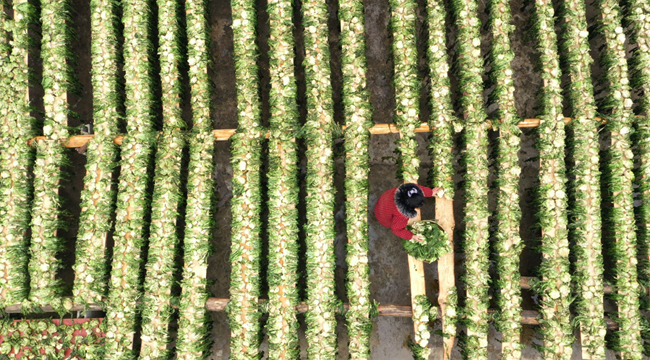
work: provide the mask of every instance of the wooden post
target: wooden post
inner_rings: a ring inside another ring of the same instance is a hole
[[[416,302],[416,297],[420,295],[426,295],[426,285],[425,281],[424,272],[423,262],[416,259],[410,255],[408,255],[408,260],[410,280],[411,295],[411,299],[412,309]],[[421,221],[421,216],[420,209],[417,209],[417,217],[409,219],[408,223],[409,225],[415,222]],[[417,332],[416,324],[414,322],[414,331]]]
[[[453,207],[453,201],[444,197],[440,198],[436,198],[435,211],[435,216],[438,220],[440,225],[444,230],[448,236],[449,241],[452,249],[451,253],[441,256],[438,262],[439,288],[438,303],[439,303],[443,329],[447,320],[445,316],[446,304],[449,292],[455,285],[455,269],[453,245],[453,234],[455,226]],[[443,359],[447,360],[451,359],[451,352],[455,342],[455,336],[443,337]]]

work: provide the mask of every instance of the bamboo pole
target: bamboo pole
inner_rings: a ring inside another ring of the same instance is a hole
[[[443,328],[447,320],[445,317],[447,304],[447,300],[450,290],[455,287],[455,267],[453,245],[453,235],[455,224],[453,210],[453,201],[444,197],[436,198],[435,209],[435,216],[438,220],[440,225],[448,236],[448,240],[451,244],[452,252],[444,255],[438,260],[439,288],[438,303],[440,307],[440,315],[442,316]],[[452,336],[448,337],[443,337],[443,360],[451,359],[451,352],[455,341],[455,337]]]
[[[85,146],[95,135],[74,135],[63,142],[66,148],[79,148]],[[399,132],[394,124],[377,124],[372,127],[369,130],[372,135],[399,134]],[[228,141],[231,136],[235,134],[236,129],[214,129],[213,134],[216,141]],[[529,119],[525,119],[518,124],[518,128],[533,128],[539,126],[540,122],[540,119],[533,118]],[[427,123],[423,123],[415,129],[415,133],[427,133],[431,131],[431,129]],[[114,138],[114,144],[121,145],[124,139],[123,134]],[[29,140],[28,143],[33,146],[35,141],[44,140],[46,137],[38,136]],[[606,121],[596,117],[595,120],[601,121],[603,125],[607,122]],[[572,118],[565,118],[565,122],[569,123]],[[342,125],[342,130],[346,129],[346,125]],[[266,138],[270,137],[268,132],[265,135]]]

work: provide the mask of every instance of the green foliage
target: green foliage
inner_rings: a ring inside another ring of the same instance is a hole
[[[417,182],[420,162],[417,152],[417,143],[415,129],[420,126],[419,115],[419,100],[420,82],[417,75],[416,18],[415,11],[417,7],[415,0],[391,0],[391,27],[393,34],[392,51],[394,62],[393,86],[395,90],[395,100],[396,104],[394,121],[400,133],[400,139],[396,141],[396,150],[399,154],[399,167],[397,175],[398,179],[408,182]]]
[[[541,245],[542,263],[538,270],[541,278],[532,288],[541,296],[540,325],[539,333],[542,334],[544,343],[540,350],[546,359],[570,359],[574,340],[570,309],[572,301],[569,267],[569,256],[566,184],[567,180],[564,155],[565,141],[565,125],[562,110],[562,102],[561,75],[555,28],[553,4],[546,0],[536,0],[534,7],[534,27],[537,51],[540,55],[539,65],[544,83],[541,93],[540,125],[537,129],[538,135],[535,145],[540,155],[539,186],[536,193],[536,201],[538,205],[537,220],[542,232]]]
[[[207,260],[212,250],[210,241],[212,237],[213,223],[212,207],[214,184],[212,177],[214,170],[213,160],[214,152],[214,138],[211,131],[200,131],[196,130],[192,135],[190,142],[187,187],[187,196],[185,236],[183,244],[183,252],[184,265],[181,285],[182,291],[179,304],[178,337],[176,344],[177,359],[203,359],[209,356],[211,324],[210,315],[205,306],[210,294],[208,289],[207,270]],[[200,101],[209,98],[193,97],[192,101],[195,108],[206,107],[199,112],[210,113],[210,102]],[[241,215],[233,212],[233,229],[236,224],[235,219],[239,219]],[[235,294],[231,294],[231,304],[236,301]],[[185,6],[195,6],[197,3],[187,2]],[[233,193],[237,190],[233,181]]]
[[[448,241],[447,236],[442,228],[434,221],[420,221],[406,227],[415,234],[422,236],[424,240],[420,242],[409,240],[403,240],[402,243],[407,253],[420,261],[433,262],[437,261],[441,256],[453,251]]]
[[[210,315],[205,307],[207,300],[210,295],[207,278],[207,259],[212,250],[211,241],[213,230],[213,200],[214,182],[212,178],[214,170],[214,141],[211,114],[212,105],[211,95],[212,83],[208,73],[210,58],[209,26],[206,17],[207,5],[204,0],[185,1],[186,30],[189,41],[187,45],[193,127],[189,141],[190,146],[187,185],[187,202],[185,218],[184,258],[183,279],[181,283],[182,291],[179,308],[179,327],[176,348],[177,359],[204,359],[209,355],[211,326]],[[233,209],[237,198],[238,186],[233,180]],[[233,210],[232,229],[237,229],[236,214]],[[237,301],[235,292],[231,290],[231,300]],[[175,120],[167,123],[169,127],[180,122]],[[231,344],[233,350],[237,349],[233,340]],[[236,141],[232,140],[233,147],[239,145]],[[233,163],[238,157],[233,153]],[[233,237],[233,248],[237,240]]]
[[[492,121],[499,134],[496,144],[496,176],[495,185],[498,189],[496,196],[497,203],[495,213],[494,250],[497,254],[495,263],[498,277],[495,283],[496,291],[495,295],[499,310],[494,315],[495,325],[502,334],[502,358],[508,360],[520,359],[523,346],[520,341],[521,329],[521,297],[519,265],[521,252],[524,246],[519,233],[519,226],[521,218],[521,210],[519,204],[519,180],[521,169],[518,163],[518,154],[521,132],[517,126],[519,119],[515,105],[513,72],[510,64],[514,57],[509,37],[514,30],[509,2],[501,0],[493,0],[488,3],[489,20],[488,25],[493,38],[489,58],[491,69],[489,75],[494,88],[489,97],[489,101],[499,107],[496,113],[497,121]]]
[[[340,40],[341,46],[341,65],[343,80],[342,98],[346,125],[344,146],[346,154],[345,163],[346,233],[347,237],[346,258],[348,269],[346,277],[346,292],[349,298],[350,308],[345,314],[349,342],[348,346],[351,359],[368,359],[370,355],[370,336],[372,329],[372,316],[373,303],[370,299],[370,291],[368,249],[369,156],[368,152],[370,135],[369,129],[372,125],[372,111],[369,92],[366,86],[367,63],[365,54],[366,50],[363,1],[340,1],[338,14],[341,26]]]
[[[143,261],[142,248],[145,244],[149,226],[147,222],[150,211],[150,195],[146,193],[153,175],[152,163],[156,140],[154,130],[153,114],[154,94],[152,80],[151,50],[151,4],[146,0],[132,0],[122,2],[124,30],[124,57],[127,134],[123,141],[121,153],[121,168],[119,177],[113,255],[106,316],[107,341],[105,347],[106,357],[110,359],[130,359],[137,357],[132,348],[133,337],[137,326],[140,309],[138,302],[142,295],[142,278],[140,270]]]
[[[288,0],[273,0],[268,2],[267,9],[270,26],[269,49],[270,95],[270,136],[269,140],[268,203],[269,212],[268,223],[269,248],[275,251],[269,251],[268,260],[269,264],[267,277],[269,286],[269,316],[266,326],[269,342],[269,359],[296,358],[299,353],[297,312],[295,307],[298,303],[297,273],[298,261],[298,214],[297,207],[299,196],[298,169],[298,148],[295,138],[299,125],[296,99],[297,91],[294,75],[294,48],[292,16],[292,2]]]
[[[568,189],[569,197],[569,211],[572,215],[569,219],[569,238],[574,244],[572,251],[575,258],[575,271],[573,276],[576,316],[574,320],[579,323],[583,353],[587,351],[592,358],[605,358],[605,342],[606,326],[603,316],[603,266],[601,236],[601,209],[598,123],[595,119],[596,111],[590,68],[593,61],[590,54],[585,8],[583,0],[571,0],[563,3],[562,13],[566,21],[563,26],[561,49],[565,55],[562,60],[566,65],[569,78],[568,100],[572,111],[569,125],[572,130],[567,138],[568,158],[571,165],[568,172],[571,176]]]
[[[483,102],[483,60],[480,47],[481,41],[480,29],[481,23],[478,14],[478,3],[473,0],[454,0],[452,4],[454,19],[458,32],[458,51],[455,65],[459,79],[460,102],[462,107],[464,126],[463,139],[465,143],[462,160],[465,170],[465,196],[464,219],[466,226],[464,234],[465,263],[467,271],[464,277],[467,299],[464,311],[468,335],[463,346],[463,357],[469,359],[487,359],[488,316],[487,311],[489,304],[489,276],[488,272],[489,262],[488,221],[489,213],[487,197],[488,186],[488,124]]]
[[[458,125],[453,113],[453,107],[451,101],[450,81],[448,76],[449,66],[447,55],[445,13],[444,1],[436,0],[428,0],[427,5],[427,18],[429,30],[429,36],[427,45],[427,57],[431,83],[431,115],[429,119],[429,123],[432,133],[428,147],[432,158],[432,165],[429,183],[431,187],[438,187],[442,189],[436,195],[450,199],[454,198],[454,184],[452,177],[454,173],[453,162],[454,157],[453,152],[454,143],[453,138],[454,126]]]
[[[255,38],[256,13],[254,1],[232,0],[234,53],[239,129],[231,139],[231,161],[233,172],[231,210],[232,215],[231,230],[231,252],[230,301],[227,309],[231,333],[230,346],[232,359],[258,359],[262,356],[259,352],[260,336],[260,315],[257,302],[260,292],[260,268],[261,246],[260,231],[261,227],[260,212],[262,204],[261,187],[262,138],[260,112],[259,83],[257,60],[257,44],[250,40]]]
[[[637,278],[637,239],[635,230],[633,188],[633,153],[631,147],[631,137],[633,130],[632,102],[626,57],[626,38],[621,22],[621,13],[618,1],[602,0],[597,3],[600,13],[597,31],[604,38],[605,45],[600,61],[603,68],[607,69],[603,75],[607,85],[607,95],[601,105],[602,112],[608,111],[606,130],[610,137],[610,144],[607,150],[602,180],[607,190],[603,195],[604,200],[609,203],[603,219],[611,237],[612,244],[608,251],[615,266],[613,270],[616,292],[615,299],[618,307],[619,331],[616,335],[619,340],[617,346],[620,350],[622,359],[642,359],[641,320],[639,296],[641,290]]]
[[[90,4],[91,10],[91,41],[93,100],[93,128],[95,135],[88,145],[86,152],[86,175],[84,179],[84,188],[81,194],[81,209],[78,234],[75,249],[75,281],[73,289],[74,301],[81,304],[99,304],[107,294],[109,261],[106,244],[108,234],[113,227],[112,216],[115,210],[115,202],[116,198],[114,172],[117,166],[120,149],[113,141],[118,134],[119,122],[121,117],[118,75],[118,61],[119,57],[117,42],[117,2],[113,0],[92,0]]]
[[[334,161],[332,133],[332,129],[335,125],[333,119],[333,108],[327,23],[328,17],[328,5],[321,1],[304,1],[302,5],[305,48],[305,58],[304,62],[307,100],[307,119],[303,129],[307,150],[306,198],[307,208],[307,223],[305,227],[306,238],[307,302],[309,309],[305,316],[307,327],[306,334],[308,346],[307,351],[309,359],[335,359],[337,355],[337,340],[335,311],[340,303],[335,294],[335,277],[336,259],[334,246],[336,235],[334,215],[335,211]]]
[[[56,278],[56,273],[61,265],[61,260],[56,258],[57,253],[63,249],[63,240],[57,236],[57,230],[64,228],[59,191],[60,184],[64,176],[61,168],[68,164],[67,151],[59,141],[69,138],[69,133],[67,124],[69,115],[73,115],[68,106],[67,94],[74,91],[75,77],[71,65],[73,54],[70,47],[73,35],[71,26],[70,5],[69,1],[43,1],[41,5],[41,56],[43,60],[43,72],[42,76],[44,116],[43,134],[47,140],[37,141],[36,146],[36,160],[34,164],[34,199],[32,206],[30,258],[28,267],[30,279],[30,301],[39,306],[50,304],[60,313],[64,311],[60,298],[62,294],[62,281]]]

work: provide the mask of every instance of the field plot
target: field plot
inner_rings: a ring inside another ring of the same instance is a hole
[[[0,0],[0,231],[0,359],[20,357],[132,359],[603,359],[642,360],[650,356],[650,3],[644,0],[328,0],[42,0]],[[408,255],[393,229],[382,226],[373,213],[382,193],[411,181],[437,190],[408,222],[437,219],[450,251],[431,264]]]

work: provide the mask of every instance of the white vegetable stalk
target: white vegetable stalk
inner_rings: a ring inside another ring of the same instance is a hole
[[[63,245],[62,239],[57,236],[57,231],[63,227],[61,215],[59,189],[63,174],[61,168],[68,163],[66,150],[61,142],[69,137],[67,123],[69,111],[66,92],[73,91],[74,75],[69,63],[73,59],[69,46],[72,39],[70,11],[70,4],[66,1],[43,1],[41,5],[41,19],[42,35],[41,55],[43,59],[44,119],[43,134],[46,140],[36,141],[36,160],[34,166],[34,200],[32,204],[30,259],[29,263],[30,289],[29,300],[36,305],[50,304],[59,312],[63,311],[61,300],[62,286],[60,279],[56,279],[56,273],[61,265],[61,260],[55,257]]]
[[[487,310],[489,306],[489,242],[488,221],[489,213],[487,197],[488,187],[488,125],[484,108],[482,94],[484,86],[482,81],[483,65],[480,48],[481,40],[480,30],[481,24],[478,15],[478,3],[473,0],[455,0],[452,4],[454,11],[454,19],[458,32],[458,60],[459,90],[462,94],[461,99],[464,121],[464,148],[463,162],[465,166],[465,215],[464,219],[466,226],[464,237],[465,262],[467,271],[465,278],[466,290],[466,305],[463,313],[466,318],[467,336],[463,345],[463,357],[470,359],[487,359],[487,337],[489,329]]]
[[[256,62],[258,54],[255,31],[256,21],[255,1],[249,0],[231,0],[233,19],[233,35],[238,118],[238,131],[231,139],[231,153],[233,196],[231,203],[231,256],[230,301],[227,309],[231,331],[230,351],[232,359],[257,359],[259,355],[260,335],[260,318],[261,314],[258,310],[258,300],[260,293],[260,270],[261,246],[260,231],[261,227],[260,212],[262,203],[261,190],[261,138],[261,107],[259,95],[259,76]]]
[[[106,244],[108,234],[113,226],[112,215],[115,209],[114,172],[118,164],[119,148],[113,141],[118,134],[120,99],[118,77],[117,18],[116,13],[118,4],[113,0],[91,0],[91,38],[93,105],[93,128],[95,135],[88,145],[86,152],[87,157],[85,183],[84,188],[81,193],[81,209],[78,233],[75,250],[75,280],[73,290],[74,302],[81,304],[95,304],[102,303],[102,298],[107,295],[109,261]]]
[[[182,290],[179,307],[178,336],[176,343],[177,359],[204,359],[209,355],[210,342],[209,338],[211,325],[210,316],[205,307],[209,294],[207,286],[207,261],[211,248],[212,223],[213,173],[214,138],[212,134],[211,103],[211,80],[208,73],[210,63],[209,28],[206,16],[206,2],[202,0],[190,0],[185,2],[188,45],[188,57],[193,127],[189,141],[190,142],[187,187],[187,202],[185,218],[184,259]]]
[[[1,79],[4,89],[0,117],[0,135],[4,148],[0,155],[0,209],[0,263],[5,264],[0,269],[0,308],[26,301],[29,292],[28,269],[28,248],[29,240],[26,235],[30,219],[30,205],[33,193],[31,171],[34,153],[33,149],[27,144],[27,140],[34,135],[33,118],[30,113],[29,86],[29,77],[30,71],[28,61],[31,39],[29,32],[30,28],[37,20],[35,7],[26,0],[17,0],[13,2],[14,20],[11,28],[12,32],[11,51],[5,65],[7,74],[13,74]]]
[[[346,287],[350,309],[345,313],[349,342],[348,347],[351,359],[368,359],[370,355],[370,336],[372,329],[373,303],[370,298],[370,289],[368,257],[368,238],[369,156],[368,152],[372,112],[366,81],[367,65],[365,54],[366,45],[365,41],[364,12],[363,1],[339,1],[339,18],[341,26],[340,40],[341,44],[341,64],[343,80],[342,98],[346,125],[344,146],[346,153],[345,163],[346,231],[347,238],[346,261],[348,267]]]
[[[519,205],[519,178],[521,171],[517,156],[520,146],[520,131],[517,126],[520,119],[515,106],[513,72],[510,64],[514,57],[509,38],[514,29],[509,1],[493,0],[488,3],[489,19],[489,28],[492,35],[492,41],[489,59],[491,67],[490,76],[495,88],[490,95],[489,101],[498,106],[494,128],[500,133],[497,142],[496,166],[497,204],[495,213],[496,225],[494,249],[497,253],[496,264],[498,278],[495,284],[497,289],[496,298],[499,310],[494,317],[496,326],[502,334],[502,358],[506,360],[520,359],[523,346],[520,341],[521,325],[521,297],[519,265],[521,252],[524,245],[519,234],[519,225],[521,218],[521,211]]]
[[[576,285],[575,292],[576,299],[575,306],[580,327],[580,340],[583,354],[588,354],[593,359],[604,359],[606,326],[603,316],[603,266],[601,236],[601,206],[599,156],[599,123],[595,121],[596,109],[590,70],[593,61],[590,54],[585,8],[583,0],[570,0],[563,3],[562,13],[565,20],[562,35],[562,48],[569,78],[568,98],[572,110],[570,126],[573,131],[567,141],[571,165],[569,169],[572,179],[569,184],[570,212],[570,238],[575,244],[572,250],[576,259],[573,280]]]
[[[149,203],[147,192],[151,177],[150,172],[155,143],[155,134],[153,130],[153,88],[150,76],[152,69],[149,57],[151,49],[150,18],[150,3],[146,0],[131,0],[123,2],[124,44],[124,56],[127,133],[123,142],[121,152],[121,169],[118,188],[116,219],[111,275],[109,286],[106,320],[106,357],[110,359],[129,359],[135,357],[132,344],[140,309],[138,303],[142,295],[140,269],[142,262],[142,248],[145,243],[148,227],[145,220],[149,213]]]
[[[335,294],[335,276],[336,260],[334,245],[336,236],[334,216],[335,210],[334,162],[332,132],[334,124],[332,91],[330,75],[330,59],[328,37],[328,7],[326,2],[317,0],[304,0],[302,5],[305,51],[305,73],[307,104],[307,119],[304,128],[304,134],[307,147],[307,172],[306,176],[307,192],[307,222],[305,230],[306,236],[307,302],[309,309],[305,315],[307,326],[306,334],[308,345],[307,350],[309,359],[335,359],[337,355],[336,310],[339,302]]]
[[[619,327],[616,341],[610,344],[621,352],[621,359],[642,359],[642,349],[640,329],[641,323],[639,296],[641,290],[637,278],[637,243],[634,218],[633,179],[633,156],[630,138],[633,128],[632,99],[630,89],[626,56],[625,34],[621,22],[620,8],[618,2],[609,0],[602,0],[597,2],[600,11],[598,31],[605,41],[605,47],[600,62],[605,70],[604,77],[608,84],[608,94],[603,103],[603,108],[611,109],[608,118],[606,129],[611,136],[603,176],[603,180],[608,191],[604,196],[611,204],[604,218],[614,241],[609,252],[616,264],[613,270],[617,292],[615,298],[618,307]]]
[[[154,359],[170,359],[171,352],[168,348],[171,341],[169,327],[173,313],[171,292],[174,281],[176,254],[178,250],[179,242],[177,223],[180,217],[179,208],[182,202],[181,171],[183,153],[186,143],[184,131],[186,126],[181,117],[182,111],[180,107],[181,87],[179,66],[184,57],[181,53],[179,40],[181,36],[179,17],[182,10],[180,2],[173,0],[158,0],[158,14],[159,54],[161,74],[163,131],[157,146],[151,221],[144,287],[140,358],[145,360]]]
[[[542,232],[541,249],[543,258],[539,271],[541,278],[534,286],[535,291],[541,296],[540,322],[544,345],[540,349],[546,359],[571,359],[572,347],[574,341],[570,310],[571,300],[571,276],[569,272],[569,251],[567,221],[566,171],[564,158],[565,140],[565,125],[562,110],[562,90],[560,86],[561,75],[556,35],[554,29],[554,10],[550,0],[536,0],[534,8],[537,51],[540,55],[540,68],[544,84],[540,103],[542,107],[541,122],[537,130],[539,134],[536,145],[540,155],[539,186],[537,193],[538,211],[537,216]]]
[[[266,326],[268,337],[270,359],[290,359],[298,357],[299,349],[297,333],[298,325],[296,307],[298,301],[297,276],[298,256],[298,216],[297,207],[299,195],[296,132],[299,125],[296,99],[297,89],[294,77],[294,44],[292,30],[292,2],[288,0],[270,0],[267,6],[270,26],[269,49],[269,67],[271,88],[270,92],[271,106],[269,149],[268,200],[269,215],[268,222],[269,248],[274,250],[268,254],[269,314]]]

